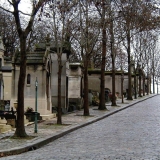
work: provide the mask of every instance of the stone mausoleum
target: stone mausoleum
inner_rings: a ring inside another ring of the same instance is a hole
[[[35,82],[37,77],[38,85],[38,96],[37,100],[38,106],[38,111],[44,120],[52,117],[55,114],[52,114],[52,108],[53,106],[57,107],[58,91],[57,93],[58,87],[58,77],[57,73],[58,69],[58,65],[56,49],[58,49],[54,45],[54,44],[50,42],[45,42],[47,43],[41,43],[37,44],[34,51],[32,52],[27,53],[27,61],[26,76],[24,94],[24,103],[25,109],[28,107],[33,107],[31,108],[35,109]],[[12,106],[17,99],[18,86],[18,82],[20,67],[19,68],[20,60],[20,55],[18,51],[13,58],[12,61],[12,89],[11,100],[11,104]],[[67,95],[66,88],[67,83],[66,78],[66,72],[68,65],[68,61],[67,61],[69,54],[70,53],[64,51],[64,53],[62,53],[62,62],[63,66],[62,70],[61,87],[61,102],[63,107],[66,108],[66,93]]]

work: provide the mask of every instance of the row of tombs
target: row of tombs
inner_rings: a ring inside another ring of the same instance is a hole
[[[37,96],[38,112],[42,120],[49,119],[55,117],[56,107],[57,109],[58,93],[58,77],[57,73],[58,69],[57,55],[55,51],[55,47],[53,43],[40,43],[35,46],[35,51],[27,53],[27,58],[26,77],[24,91],[24,103],[25,111],[30,108],[33,111],[35,111],[35,95],[36,93],[35,88],[36,78],[37,80],[38,87]],[[81,65],[80,63],[69,63],[68,60],[70,53],[66,52],[62,53],[62,63],[63,65],[61,77],[61,97],[62,111],[63,113],[70,112],[76,109],[81,109],[83,106],[83,75]],[[20,53],[18,52],[12,57],[4,57],[4,48],[1,38],[0,41],[0,111],[11,111],[11,107],[15,110],[14,106],[17,105],[18,82],[20,70]],[[93,94],[94,92],[94,97],[97,96],[100,91],[100,79],[101,69],[91,69],[88,71],[89,89]],[[106,72],[105,79],[105,87],[112,91],[112,78],[110,72]],[[116,92],[121,94],[121,75],[117,70],[116,79]],[[124,83],[124,90],[126,90],[128,82],[127,74],[125,74]],[[93,95],[89,94],[89,104],[92,104]]]

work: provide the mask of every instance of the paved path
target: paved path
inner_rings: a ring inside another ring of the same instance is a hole
[[[135,105],[110,116],[100,121],[94,123],[70,133],[39,149],[18,155],[5,157],[1,158],[7,160],[52,160],[79,160],[77,159],[86,160],[116,160],[114,159],[123,160],[160,160],[160,96],[156,96]],[[93,110],[92,115],[93,113],[98,111]],[[114,108],[119,108],[118,106]]]

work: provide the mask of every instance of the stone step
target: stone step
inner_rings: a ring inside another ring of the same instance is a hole
[[[42,119],[44,120],[48,120],[56,117],[56,113],[51,113],[53,114],[45,115],[41,115]]]

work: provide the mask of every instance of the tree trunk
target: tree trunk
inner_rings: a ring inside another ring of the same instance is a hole
[[[139,97],[142,97],[141,92],[141,69],[139,72]]]
[[[134,98],[137,99],[137,81],[136,72],[135,70],[134,77]]]
[[[152,80],[151,82],[151,76],[149,79],[149,83],[150,87],[149,90],[150,94],[152,94],[151,89],[151,84]]]
[[[123,87],[124,75],[122,73],[121,78],[121,91],[122,103],[124,103],[123,91]]]
[[[103,35],[102,40],[102,56],[101,71],[100,86],[100,90],[99,101],[100,99],[99,108],[97,109],[102,110],[106,109],[105,102],[105,71],[106,59],[105,61],[106,57],[106,30],[104,27],[102,30],[102,37]]]
[[[110,11],[110,20],[111,18],[110,28],[111,42],[111,50],[112,64],[112,101],[111,99],[112,103],[111,105],[113,106],[116,106],[116,98],[115,94],[116,96],[115,85],[115,58],[114,43],[114,39],[113,24],[113,19],[111,9]]]
[[[106,1],[102,0],[102,11],[101,20],[102,36],[102,57],[101,70],[100,85],[99,103],[99,105],[98,109],[100,110],[104,110],[106,109],[105,102],[105,74],[106,58],[106,40],[107,42],[106,38],[107,39],[106,35],[107,37],[106,33],[105,14],[106,10],[105,9],[105,2]]]
[[[127,35],[127,42],[128,46],[127,50],[128,58],[128,87],[127,100],[133,100],[132,95],[132,89],[131,74],[131,67],[130,52],[130,30],[128,30]]]
[[[111,104],[112,106],[116,106],[116,96],[115,95],[116,95],[116,92],[115,92],[115,67],[114,67],[114,63],[116,63],[112,60],[112,104]],[[112,58],[113,59],[113,58]]]
[[[61,119],[62,115],[61,102],[61,76],[62,70],[61,59],[59,60],[58,71],[58,97],[57,112],[57,124],[62,124],[62,117]]]
[[[152,77],[153,81],[152,80],[153,87],[153,94],[155,94],[155,84],[154,73],[153,75],[153,79]]]
[[[113,31],[111,31],[111,38],[112,36],[111,41],[111,50],[112,64],[112,104],[110,105],[114,106],[118,105],[116,103],[116,91],[115,84],[116,86],[115,81],[115,60],[114,45],[114,36],[113,38],[114,34],[113,36]],[[113,28],[110,29],[113,30]]]
[[[84,114],[82,115],[86,116],[89,116],[89,109],[88,96],[88,68],[89,67],[85,66],[84,71],[84,96],[83,94],[84,102]]]
[[[143,96],[145,96],[145,75],[143,73]]]
[[[149,83],[150,85],[149,80],[149,75],[147,78],[147,94],[148,96],[150,92],[149,91],[150,86]]]
[[[26,137],[27,135],[25,131],[24,122],[24,89],[26,73],[26,38],[24,34],[22,34],[20,38],[20,53],[21,57],[20,64],[20,71],[18,83],[18,104],[17,113],[16,130],[14,136],[21,137]]]

